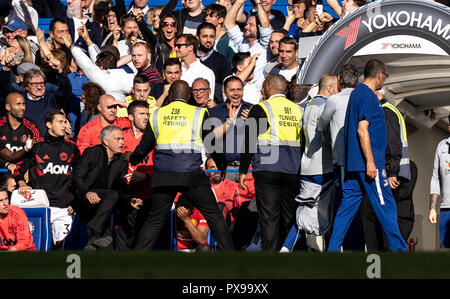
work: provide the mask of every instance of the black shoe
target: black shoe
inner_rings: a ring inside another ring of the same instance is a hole
[[[89,251],[94,251],[100,248],[104,248],[109,246],[111,245],[113,240],[111,236],[108,236],[104,237],[95,237],[90,240],[89,241],[85,247],[84,250]]]

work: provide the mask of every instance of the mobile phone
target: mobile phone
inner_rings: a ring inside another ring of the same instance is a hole
[[[316,6],[316,10],[318,14],[319,17],[323,12],[323,4],[317,4]]]
[[[24,58],[24,55],[21,53],[17,53],[14,58],[14,59],[8,64],[12,66],[16,64],[16,63]]]

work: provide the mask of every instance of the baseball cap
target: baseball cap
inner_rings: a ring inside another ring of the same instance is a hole
[[[17,73],[21,75],[23,75],[28,71],[33,69],[36,70],[41,70],[40,67],[35,64],[26,62],[22,63],[17,67]]]
[[[25,22],[18,18],[15,18],[13,19],[5,25],[3,26],[14,32],[20,29],[25,30],[27,30],[27,26]]]

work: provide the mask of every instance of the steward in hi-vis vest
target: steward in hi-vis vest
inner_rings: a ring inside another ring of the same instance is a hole
[[[395,177],[399,176],[410,181],[411,177],[409,157],[407,135],[405,122],[403,117],[399,110],[395,106],[385,100],[382,104],[383,111],[384,109],[386,116],[386,108],[393,112],[396,116],[398,120],[398,124],[397,125],[399,129],[395,130],[398,134],[393,134],[393,138],[400,139],[395,141],[397,144],[401,140],[401,157],[397,154],[392,152],[391,147],[392,144],[389,127],[388,129],[388,143],[386,155],[386,170],[388,177],[395,176]],[[387,126],[389,126],[388,117],[386,117]],[[394,163],[390,163],[391,158],[393,162],[398,165],[391,165]]]
[[[302,116],[300,107],[286,98],[284,94],[288,83],[285,78],[278,74],[270,74],[263,83],[263,90],[266,100],[252,107],[249,113],[248,122],[248,133],[245,137],[245,152],[241,154],[239,173],[239,184],[241,188],[245,189],[246,172],[252,162],[258,212],[261,220],[262,250],[279,250],[294,221],[295,207],[295,197],[299,191],[299,173],[301,158],[301,122]]]
[[[189,86],[185,81],[179,80],[171,84],[169,92],[169,104],[156,110],[150,115],[149,122],[145,130],[140,143],[133,153],[127,152],[125,156],[133,166],[145,158],[155,146],[154,168],[155,172],[152,179],[152,186],[154,193],[151,203],[144,201],[144,207],[149,209],[147,218],[140,231],[136,244],[135,249],[152,249],[158,237],[161,230],[165,224],[173,202],[178,192],[189,199],[205,218],[217,243],[221,249],[229,250],[233,249],[233,241],[227,224],[220,211],[215,197],[211,189],[209,177],[201,170],[203,141],[211,131],[203,129],[203,125],[208,116],[207,109],[197,107],[187,104],[190,94]]]

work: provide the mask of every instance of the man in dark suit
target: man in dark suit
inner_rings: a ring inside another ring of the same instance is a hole
[[[127,182],[125,178],[128,168],[128,163],[121,159],[122,148],[124,144],[122,129],[116,126],[107,126],[101,132],[101,144],[86,149],[83,154],[79,162],[74,169],[74,183],[79,196],[79,202],[75,209],[86,222],[90,233],[90,238],[84,250],[95,250],[98,248],[109,247],[112,243],[112,238],[110,228],[110,215],[117,210],[119,212],[130,205],[134,208],[138,209],[142,204],[142,200],[135,198],[128,194],[127,189]]]

